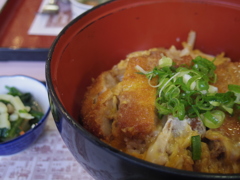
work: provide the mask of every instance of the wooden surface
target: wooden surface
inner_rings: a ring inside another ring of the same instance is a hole
[[[34,18],[36,13],[38,13],[38,9],[42,1],[43,0],[8,0],[8,1],[0,15],[0,47],[13,48],[49,48],[55,38],[55,36],[46,36],[28,35],[28,31]]]

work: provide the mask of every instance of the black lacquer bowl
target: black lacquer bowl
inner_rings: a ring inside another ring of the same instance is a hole
[[[75,158],[95,179],[110,180],[118,179],[119,180],[140,180],[144,179],[151,180],[162,180],[174,178],[185,179],[240,179],[240,174],[232,174],[226,175],[191,172],[174,169],[152,164],[125,154],[105,144],[85,130],[81,125],[79,117],[80,108],[82,99],[87,86],[91,84],[91,78],[95,78],[103,71],[109,69],[131,52],[148,49],[154,47],[164,47],[168,48],[173,44],[180,49],[182,40],[186,40],[188,32],[191,30],[197,31],[197,38],[195,47],[209,54],[217,54],[223,51],[231,58],[236,61],[240,60],[240,52],[239,48],[240,36],[240,2],[236,0],[141,0],[113,0],[90,10],[79,16],[66,26],[56,39],[51,48],[46,66],[46,74],[49,97],[52,112],[59,131],[65,143]]]

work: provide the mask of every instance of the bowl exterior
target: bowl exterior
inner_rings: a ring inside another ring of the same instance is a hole
[[[20,152],[28,148],[31,144],[37,140],[39,136],[43,133],[44,129],[45,126],[47,121],[44,119],[41,124],[40,124],[35,128],[29,132],[24,135],[20,136],[19,137],[7,142],[3,143],[0,144],[0,156],[9,155],[15,154]]]
[[[209,174],[183,171],[156,165],[129,156],[105,144],[89,133],[81,126],[80,111],[82,99],[87,86],[91,84],[91,79],[96,77],[102,72],[109,69],[131,52],[157,47],[170,47],[170,45],[175,44],[177,48],[181,47],[181,42],[187,39],[187,35],[190,30],[195,30],[197,34],[196,48],[200,49],[206,53],[217,54],[226,51],[228,56],[237,61],[240,59],[240,53],[238,47],[240,40],[238,34],[240,31],[240,4],[238,0],[160,0],[113,0],[90,10],[79,16],[66,26],[56,39],[51,48],[46,68],[46,72],[47,82],[52,113],[59,131],[66,145],[80,164],[96,179],[110,180],[115,179],[123,180],[130,179],[135,179],[139,180],[144,179],[150,180],[175,178],[184,179],[240,179],[240,174],[230,175]]]

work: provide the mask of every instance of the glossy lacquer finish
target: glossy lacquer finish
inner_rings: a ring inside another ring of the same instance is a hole
[[[126,56],[130,52],[156,47],[168,47],[173,44],[181,48],[181,41],[186,40],[188,32],[192,30],[197,32],[196,48],[211,54],[216,54],[224,51],[229,56],[237,62],[240,58],[239,44],[240,40],[240,2],[237,0],[191,0],[193,1],[182,0],[115,0],[93,9],[81,15],[71,22],[59,35],[52,46],[47,63],[46,70],[47,83],[49,92],[49,97],[54,118],[57,126],[62,137],[67,146],[79,163],[96,179],[110,180],[117,179],[121,180],[134,179],[139,180],[143,179],[152,180],[170,179],[176,177],[182,179],[240,179],[240,174],[230,175],[226,175],[208,174],[184,171],[155,165],[129,156],[105,144],[83,129],[79,115],[82,98],[87,86],[90,85],[91,79],[97,77],[102,71],[107,70]]]

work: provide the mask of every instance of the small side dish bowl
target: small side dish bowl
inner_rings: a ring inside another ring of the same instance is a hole
[[[23,134],[11,140],[4,142],[0,143],[0,156],[5,155],[9,155],[17,153],[29,147],[42,133],[46,124],[46,120],[50,111],[48,97],[48,95],[45,84],[38,80],[31,77],[19,75],[16,75],[12,76],[0,76],[0,94],[6,94],[8,91],[5,86],[14,87],[16,88],[23,93],[30,93],[35,101],[38,103],[42,110],[44,115],[41,119],[34,127]]]

